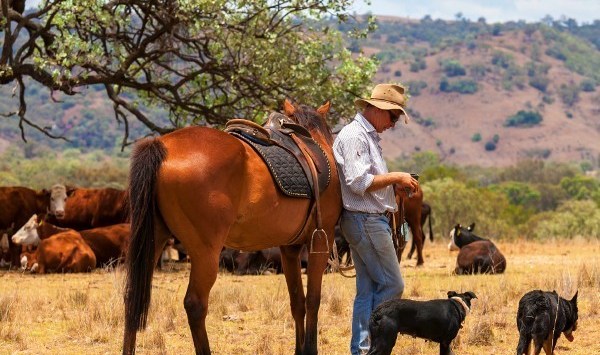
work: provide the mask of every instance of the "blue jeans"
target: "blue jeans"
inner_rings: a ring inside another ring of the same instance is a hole
[[[370,345],[368,324],[372,311],[381,303],[386,300],[397,297],[401,297],[404,288],[404,284],[395,252],[391,235],[391,230],[387,217],[383,215],[348,211],[344,210],[342,214],[340,225],[342,231],[350,246],[356,273],[356,293],[353,310],[352,329],[352,336],[350,345],[351,355],[358,355],[367,351]]]

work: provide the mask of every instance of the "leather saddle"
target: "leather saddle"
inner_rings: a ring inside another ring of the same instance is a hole
[[[308,130],[281,113],[274,112],[270,114],[267,120],[263,126],[251,121],[243,119],[232,119],[227,122],[225,131],[249,144],[264,160],[278,186],[284,194],[293,197],[311,198],[315,195],[314,190],[315,181],[318,186],[320,195],[328,186],[331,178],[331,167],[323,149],[312,137]],[[317,176],[313,177],[311,166],[313,166]]]

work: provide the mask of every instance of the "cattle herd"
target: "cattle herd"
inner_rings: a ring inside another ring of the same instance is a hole
[[[111,266],[122,261],[126,252],[130,234],[126,191],[112,188],[77,188],[56,184],[52,188],[39,191],[24,187],[0,187],[0,230],[2,234],[0,254],[0,267],[23,268],[37,273],[60,272],[86,272],[98,267]],[[474,224],[467,228],[457,225],[451,232],[450,250],[459,250],[455,274],[480,273],[502,273],[506,266],[506,260],[492,242],[477,236],[473,232]],[[281,255],[278,247],[252,252],[243,252],[226,248],[221,252],[220,263],[221,268],[238,275],[282,272]],[[414,207],[406,204],[406,217],[413,236],[410,258],[420,237],[422,246],[424,239],[423,227],[429,217],[429,239],[433,240],[431,225],[431,207],[420,200]],[[167,246],[162,260],[185,260],[185,249],[174,239]],[[351,263],[348,245],[338,229],[336,229],[336,245],[339,261],[346,264]],[[309,257],[305,250],[301,258],[304,268]]]

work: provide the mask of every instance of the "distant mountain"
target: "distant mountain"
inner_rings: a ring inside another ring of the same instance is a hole
[[[596,169],[600,164],[600,22],[580,25],[570,19],[561,20],[545,19],[543,23],[510,22],[501,24],[487,24],[483,18],[473,22],[462,19],[455,21],[432,20],[428,16],[419,21],[390,17],[378,17],[379,29],[364,39],[348,39],[348,49],[376,56],[382,62],[374,82],[401,82],[408,86],[411,97],[408,105],[413,121],[408,125],[398,124],[393,131],[384,133],[384,153],[389,160],[405,157],[419,151],[432,151],[438,153],[443,162],[464,165],[501,166],[511,165],[523,158],[538,158],[550,161],[586,161]],[[41,125],[51,124],[53,133],[66,135],[72,142],[52,140],[26,127],[26,136],[33,145],[28,145],[28,155],[35,156],[38,151],[75,147],[85,151],[99,148],[111,153],[121,144],[123,125],[115,120],[112,105],[100,88],[91,87],[76,97],[54,96],[63,102],[55,103],[46,89],[31,84],[28,88],[28,118]],[[15,116],[0,119],[0,152],[10,144],[22,144]],[[0,113],[15,111],[17,102],[12,95],[14,86],[0,86]],[[150,132],[138,122],[133,120],[129,126],[132,137],[142,137]],[[339,29],[346,33],[354,24],[340,24]],[[166,112],[155,110],[149,114],[166,117]]]
[[[591,25],[579,26],[570,22],[552,22],[545,24],[512,23],[488,25],[483,18],[479,22],[459,21],[447,22],[428,18],[418,21],[388,17],[379,19],[379,29],[364,40],[349,40],[351,50],[377,56],[382,61],[375,82],[401,82],[409,87],[411,97],[408,104],[413,120],[409,125],[398,124],[394,130],[384,134],[383,148],[386,158],[391,160],[420,151],[432,151],[438,153],[443,161],[464,165],[499,166],[511,165],[523,158],[537,158],[553,161],[587,161],[597,168],[600,163],[600,30],[600,20]]]

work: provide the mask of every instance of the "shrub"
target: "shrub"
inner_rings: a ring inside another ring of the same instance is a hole
[[[506,69],[512,64],[513,60],[512,55],[505,53],[501,51],[495,51],[492,56],[492,64],[503,68]]]
[[[590,79],[584,79],[580,84],[581,90],[585,92],[591,92],[595,91],[596,85],[595,81]]]
[[[473,142],[477,142],[481,141],[482,138],[480,133],[476,133],[471,137],[471,141]]]
[[[488,141],[484,146],[486,151],[494,151],[496,148],[496,144],[492,141]]]
[[[467,73],[465,69],[459,61],[452,59],[449,60],[447,60],[442,63],[442,68],[448,77],[463,76]]]
[[[447,78],[443,77],[441,81],[439,87],[440,91],[445,92],[457,92],[463,94],[472,94],[478,91],[478,86],[477,82],[469,79],[456,81],[457,82],[449,82]]]
[[[499,135],[497,134],[495,134],[492,139],[492,140],[494,143],[498,143],[499,141]]]
[[[403,76],[402,75],[402,74],[401,70],[397,70],[394,72],[394,76],[399,77]]]
[[[528,111],[520,110],[515,115],[511,116],[505,121],[504,126],[509,127],[530,127],[538,124],[544,119],[540,113],[532,111]]]
[[[581,89],[578,85],[572,84],[567,85],[563,83],[559,89],[559,95],[561,99],[566,105],[570,107],[574,105],[575,103],[579,101],[579,93]]]
[[[556,59],[563,61],[564,61],[568,58],[566,56],[558,46],[554,46],[549,48],[545,51],[545,54]]]
[[[411,96],[419,96],[421,92],[421,90],[426,88],[427,87],[427,83],[421,80],[417,81],[411,81],[407,82],[408,90]]]
[[[529,78],[529,85],[539,90],[540,92],[545,93],[547,89],[548,85],[550,81],[547,76],[539,75],[535,75],[535,76]]]

